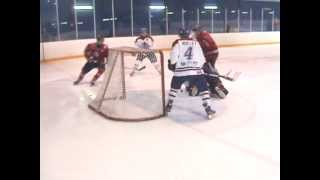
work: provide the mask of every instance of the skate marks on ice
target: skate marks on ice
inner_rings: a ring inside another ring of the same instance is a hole
[[[85,118],[91,116],[87,107],[87,105],[90,100],[84,90],[89,90],[94,91],[93,88],[86,85],[73,86],[72,82],[68,79],[60,79],[62,80],[57,80],[52,83],[48,83],[40,85],[40,101],[41,105],[40,108],[41,128],[47,131],[51,129],[63,128],[67,128],[72,126],[81,125],[81,121],[86,121],[91,118]],[[69,87],[67,88],[61,88],[63,87]],[[79,86],[84,86],[80,88]]]
[[[255,104],[248,99],[238,94],[232,92],[224,99],[211,99],[210,103],[211,103],[212,108],[217,112],[212,120],[207,120],[206,114],[202,106],[200,97],[189,97],[185,98],[181,97],[177,97],[174,103],[172,110],[168,115],[168,117],[177,123],[186,126],[194,128],[199,131],[211,134],[219,133],[231,130],[231,129],[244,126],[251,121],[253,121],[256,113],[256,108]]]

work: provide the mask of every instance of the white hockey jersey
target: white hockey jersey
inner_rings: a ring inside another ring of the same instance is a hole
[[[170,56],[171,64],[176,64],[174,74],[174,76],[184,76],[195,75],[199,75],[203,74],[203,72],[202,67],[205,62],[205,58],[203,54],[202,50],[198,42],[194,40],[190,39],[179,39],[181,40],[177,40],[171,51]]]

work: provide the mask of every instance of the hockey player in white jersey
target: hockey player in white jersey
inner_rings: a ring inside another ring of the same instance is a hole
[[[148,58],[151,63],[152,64],[153,64],[156,70],[161,74],[161,68],[159,64],[157,64],[157,60],[156,56],[154,52],[150,51],[151,52],[139,52],[136,59],[136,62],[131,73],[130,72],[130,76],[132,76],[134,75],[136,71],[140,71],[146,68],[143,64],[143,60],[146,58]],[[141,30],[141,34],[136,38],[135,43],[136,47],[146,50],[152,49],[154,41],[152,37],[148,34],[146,28],[142,28]]]
[[[168,103],[166,106],[166,113],[171,111],[174,99],[177,93],[180,89],[182,84],[187,81],[197,86],[203,103],[202,104],[207,114],[208,119],[212,119],[215,111],[211,109],[209,102],[210,98],[208,88],[204,74],[202,68],[205,62],[205,58],[203,54],[202,50],[198,42],[189,38],[189,32],[184,29],[180,29],[179,32],[180,39],[177,40],[173,43],[168,64],[168,68],[175,73],[174,74],[171,83],[171,88],[169,94],[169,98]]]

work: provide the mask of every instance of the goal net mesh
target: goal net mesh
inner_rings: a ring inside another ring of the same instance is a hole
[[[109,119],[118,120],[130,121],[149,120],[158,118],[164,116],[165,99],[164,90],[164,80],[163,53],[159,50],[145,50],[129,47],[121,47],[119,48],[112,48],[109,50],[109,54],[103,81],[94,100],[89,104],[89,108],[97,112],[101,115]],[[147,57],[143,60],[141,65],[147,67],[140,71],[136,71],[132,76],[130,75],[135,65],[137,56],[140,53],[144,54],[149,53],[154,53],[157,60],[155,63],[151,63]]]

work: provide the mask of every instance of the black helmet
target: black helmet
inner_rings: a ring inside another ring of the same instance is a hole
[[[181,38],[188,38],[190,33],[189,31],[183,28],[180,28],[178,34]]]

